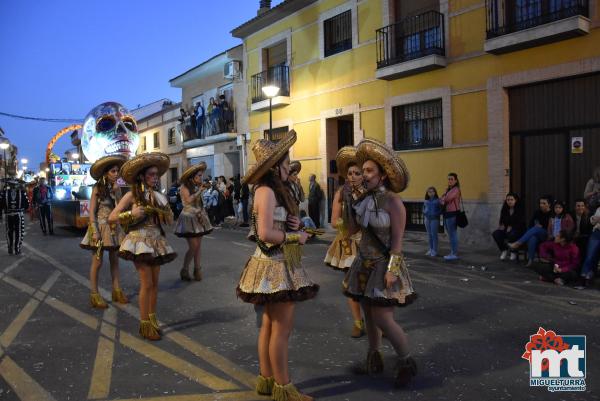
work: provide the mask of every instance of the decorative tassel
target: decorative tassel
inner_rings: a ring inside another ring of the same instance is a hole
[[[265,377],[261,375],[260,374],[257,378],[256,387],[256,392],[260,395],[271,395],[273,391],[273,387],[275,382],[273,377]]]
[[[96,255],[97,260],[101,260],[102,256],[103,248],[103,243],[102,239],[99,239],[96,245],[96,248],[97,246],[95,257]]]
[[[300,243],[284,243],[282,247],[284,256],[286,263],[292,270],[301,266],[302,249]]]
[[[155,313],[149,313],[149,320],[152,326],[157,330],[161,329],[160,328],[157,318]]]
[[[272,398],[275,401],[303,401],[307,399],[313,399],[307,397],[298,391],[298,390],[291,382],[286,385],[281,385],[275,382],[273,387]]]

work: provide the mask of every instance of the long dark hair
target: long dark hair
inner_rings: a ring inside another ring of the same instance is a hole
[[[552,215],[555,217],[563,218],[568,212],[566,207],[566,203],[563,201],[557,200],[553,203],[552,208]],[[563,211],[562,212],[560,215],[557,215],[554,210],[556,205],[558,205],[562,206]]]
[[[284,207],[289,214],[297,216],[298,214],[298,207],[294,199],[288,186],[280,177],[276,172],[277,167],[284,161],[287,156],[287,152],[275,165],[275,166],[267,171],[258,181],[254,187],[253,191],[262,186],[266,186],[272,189],[275,195],[277,202]]]
[[[197,186],[196,185],[193,181],[195,177],[200,171],[198,171],[198,172],[184,181],[183,184],[189,191],[191,195],[192,193],[193,195],[194,190]]]
[[[439,197],[438,193],[435,187],[431,186],[432,187],[428,187],[425,194],[425,200],[436,199],[440,198]],[[435,194],[433,198],[432,199],[429,195],[429,191],[432,190],[433,190]]]
[[[509,197],[509,196],[514,198],[515,200],[514,212],[516,213],[521,211],[521,205],[520,198],[518,194],[514,192],[510,192],[506,194],[503,204],[502,208],[501,213],[509,213],[509,209],[510,209],[505,199]]]
[[[455,178],[456,182],[456,184],[455,185],[451,187],[449,186],[446,192],[447,192],[453,188],[456,187],[460,188],[460,182],[456,173],[452,172],[448,173],[448,177],[450,177],[451,176]]]
[[[145,178],[145,174],[149,168],[155,167],[157,166],[148,166],[142,170],[137,174],[136,181],[131,187],[131,189],[135,203],[144,206],[157,206],[153,204],[154,197],[151,193],[150,202],[144,195],[146,183],[144,182]],[[151,188],[152,190],[155,188]]]
[[[107,177],[107,173],[114,167],[119,165],[111,165],[105,169],[102,175],[98,181],[93,185],[97,190],[98,197],[101,199],[109,198],[114,184],[109,181]]]

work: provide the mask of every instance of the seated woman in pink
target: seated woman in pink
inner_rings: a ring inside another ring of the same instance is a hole
[[[572,232],[565,230],[560,230],[558,234],[554,237],[554,241],[546,241],[540,247],[540,258],[548,262],[535,267],[536,272],[540,275],[540,280],[553,282],[558,285],[563,285],[569,281],[573,281],[577,279],[577,267],[579,263],[579,250],[576,245],[572,243],[573,237]]]

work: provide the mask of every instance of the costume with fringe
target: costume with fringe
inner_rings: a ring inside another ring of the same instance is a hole
[[[212,232],[213,228],[211,224],[207,213],[204,207],[201,193],[199,191],[191,194],[192,200],[190,203],[183,202],[183,209],[178,218],[174,229],[174,233],[176,236],[185,238],[202,236]]]
[[[361,232],[348,236],[348,222],[352,217],[350,213],[354,200],[352,189],[349,185],[344,185],[340,190],[340,194],[342,206],[342,215],[335,224],[338,232],[334,240],[328,249],[324,260],[325,264],[337,270],[347,271],[353,263],[358,252],[358,244],[362,236]]]
[[[378,189],[369,193],[354,206],[357,221],[361,229],[362,237],[358,249],[358,253],[343,282],[343,291],[345,295],[359,301],[376,306],[404,306],[410,304],[416,297],[405,262],[398,275],[398,280],[388,289],[385,284],[385,275],[388,271],[388,263],[390,262],[391,230],[390,214],[383,208],[393,195],[383,186]]]
[[[128,230],[119,250],[119,256],[124,259],[136,262],[143,262],[154,265],[160,265],[168,263],[176,258],[177,255],[173,249],[166,240],[164,231],[162,225],[172,222],[173,215],[165,196],[156,191],[145,191],[146,199],[157,206],[146,206],[145,215],[142,220],[133,224]]]
[[[80,244],[81,248],[94,251],[98,251],[98,246],[103,250],[118,250],[125,235],[121,227],[117,224],[112,224],[108,222],[108,217],[121,198],[121,189],[118,187],[114,193],[111,189],[109,197],[100,197],[98,194],[98,204],[96,210],[96,227],[89,226],[86,234]],[[99,242],[94,242],[93,237],[94,230],[98,230]]]
[[[237,289],[237,295],[245,302],[256,304],[261,304],[277,302],[302,301],[315,297],[319,289],[318,285],[312,282],[307,273],[300,263],[300,244],[286,245],[272,245],[259,242],[256,226],[256,214],[254,214],[252,226],[248,238],[260,244],[246,264],[241,276]],[[273,219],[275,229],[286,231],[287,210],[281,206],[276,206]]]

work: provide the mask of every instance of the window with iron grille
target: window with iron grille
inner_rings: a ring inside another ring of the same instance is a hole
[[[175,138],[175,127],[172,127],[168,129],[168,145],[174,145],[176,141]]]
[[[324,56],[326,57],[348,50],[352,48],[352,27],[351,10],[349,10],[324,21]]]
[[[403,150],[419,148],[443,147],[442,110],[442,102],[440,98],[436,100],[392,107],[393,143],[394,150]]]
[[[144,136],[142,138],[142,151],[146,151],[147,149],[147,138],[148,137]]]
[[[289,131],[288,126],[284,126],[284,127],[273,128],[270,134],[269,133],[269,129],[268,129],[264,131],[264,138],[274,142],[277,142],[281,140],[285,134]]]
[[[155,149],[156,149],[160,148],[159,133],[160,132],[155,132],[153,135],[153,144]]]

